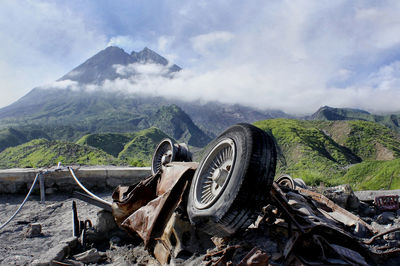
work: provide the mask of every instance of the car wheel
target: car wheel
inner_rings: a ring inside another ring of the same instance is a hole
[[[269,193],[275,173],[276,159],[276,150],[273,138],[264,131],[250,124],[238,124],[229,128],[209,145],[194,175],[189,194],[187,210],[190,220],[201,230],[211,235],[220,236],[230,236],[240,229],[246,228],[254,221],[262,207],[266,205],[269,197]]]

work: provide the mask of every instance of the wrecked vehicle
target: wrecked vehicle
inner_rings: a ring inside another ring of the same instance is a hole
[[[293,179],[287,175],[280,176],[274,183],[277,154],[274,138],[266,132],[249,124],[238,124],[229,128],[208,145],[200,162],[192,162],[192,157],[186,145],[174,143],[171,139],[164,139],[157,147],[152,160],[152,175],[137,184],[130,186],[118,186],[113,193],[112,213],[117,224],[130,234],[139,236],[148,250],[163,265],[176,258],[187,257],[210,248],[212,243],[217,246],[217,250],[207,252],[202,262],[206,265],[222,265],[234,262],[240,265],[267,265],[272,261],[277,264],[294,265],[368,265],[379,264],[392,256],[399,256],[400,248],[384,241],[383,236],[400,230],[396,228],[383,232],[372,226],[357,216],[321,194],[312,190],[300,179]],[[252,247],[229,244],[229,239],[233,239],[243,233],[254,229],[259,234],[266,230],[279,233],[277,253],[274,257],[256,245]],[[240,257],[235,259],[235,252],[241,248],[246,251]],[[398,201],[397,197],[389,202]]]

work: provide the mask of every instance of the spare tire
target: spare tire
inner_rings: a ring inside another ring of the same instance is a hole
[[[264,131],[250,124],[238,124],[229,128],[209,145],[194,175],[189,194],[187,209],[190,220],[198,228],[208,234],[222,237],[232,235],[240,229],[248,227],[256,218],[258,213],[267,203],[275,174],[276,160],[276,149],[273,138]]]

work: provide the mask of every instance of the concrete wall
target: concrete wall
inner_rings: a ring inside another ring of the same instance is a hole
[[[71,192],[74,190],[82,191],[81,190],[72,177],[70,172],[65,166],[60,169],[56,170],[56,168],[24,169],[6,169],[0,170],[0,193],[17,193],[26,194],[28,191],[37,173],[42,172],[44,177],[46,192],[46,194],[51,194],[57,192]],[[90,190],[97,191],[113,189],[119,185],[133,185],[151,174],[151,170],[150,167],[129,167],[99,166],[95,167],[89,166],[84,167],[72,167],[77,177],[84,186]],[[36,183],[35,190],[39,190],[39,182]]]

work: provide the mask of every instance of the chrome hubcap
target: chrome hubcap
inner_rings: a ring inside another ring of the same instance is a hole
[[[236,153],[236,146],[232,139],[227,138],[222,140],[214,147],[205,160],[199,172],[196,182],[196,188],[194,192],[195,206],[200,209],[206,208],[213,204],[220,196],[228,183],[232,172],[233,171]]]

